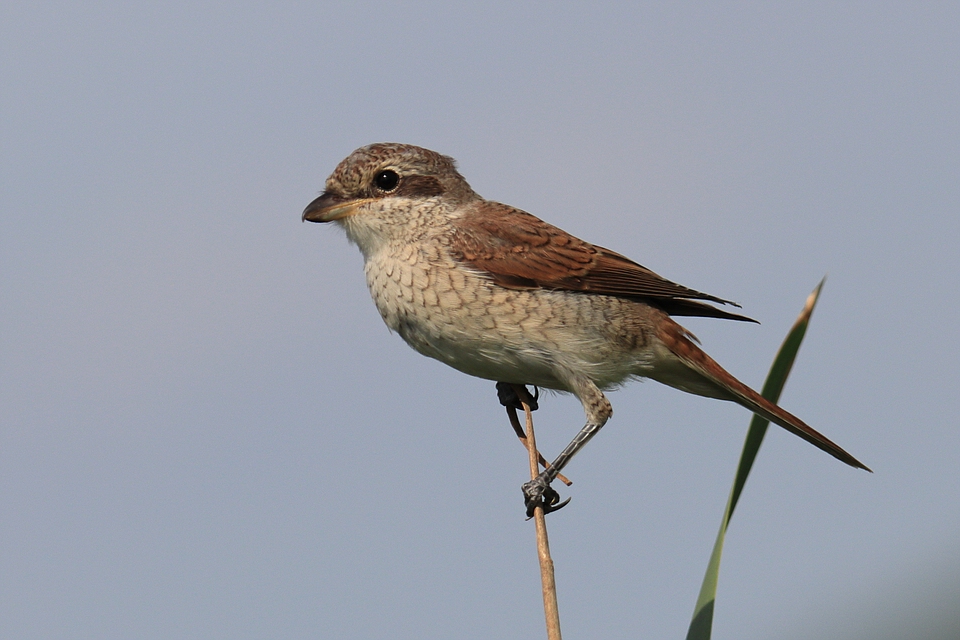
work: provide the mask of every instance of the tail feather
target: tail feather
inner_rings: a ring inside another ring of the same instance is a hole
[[[729,399],[796,435],[852,467],[872,471],[842,448],[795,416],[764,398],[758,393],[732,376],[694,343],[680,325],[672,322],[661,326],[660,338],[665,347],[688,369],[698,374],[701,379],[698,383],[676,384],[676,378],[662,382],[704,395]],[[704,383],[712,388],[708,391],[702,389]]]

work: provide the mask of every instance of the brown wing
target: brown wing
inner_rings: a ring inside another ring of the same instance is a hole
[[[639,299],[657,306],[672,315],[716,317],[756,322],[750,318],[718,309],[701,301],[739,306],[732,302],[673,283],[618,253],[585,242],[521,210],[497,203],[483,202],[452,223],[451,246],[456,258],[478,270],[486,273],[500,286],[515,289],[554,289]]]

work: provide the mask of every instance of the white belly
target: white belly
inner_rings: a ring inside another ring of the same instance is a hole
[[[583,304],[570,304],[570,294],[540,290],[520,291],[505,289],[439,255],[423,256],[407,246],[390,253],[385,251],[366,260],[365,269],[368,286],[378,310],[389,328],[400,334],[409,345],[422,354],[434,358],[470,375],[490,380],[538,385],[567,392],[570,373],[585,375],[603,389],[615,386],[632,376],[642,375],[644,354],[636,353],[625,359],[621,350],[611,349],[608,334],[602,330],[609,324],[587,295],[574,297]]]

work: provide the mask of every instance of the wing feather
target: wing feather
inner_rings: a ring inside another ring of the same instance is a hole
[[[706,302],[739,306],[732,302],[673,283],[620,254],[584,241],[519,209],[492,202],[481,202],[453,222],[450,242],[455,258],[488,275],[497,285],[514,289],[550,289],[621,297],[641,300],[659,307],[671,315],[715,317],[756,322],[747,317],[717,308]]]

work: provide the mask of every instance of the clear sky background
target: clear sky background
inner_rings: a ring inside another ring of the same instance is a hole
[[[384,327],[368,297],[357,252],[335,228],[300,223],[301,212],[339,161],[361,144],[406,141],[454,156],[473,187],[487,198],[513,204],[693,288],[738,301],[761,326],[696,318],[684,322],[731,372],[756,387],[810,290],[829,277],[782,403],[877,471],[856,472],[783,430],[771,429],[729,532],[716,607],[716,639],[926,637],[960,621],[960,26],[958,3],[589,3],[243,3],[38,3],[6,5],[0,21],[0,632],[3,638],[537,638],[544,634],[533,525],[524,521],[520,489],[528,464],[489,382],[472,379],[415,353]],[[615,417],[570,466],[572,504],[549,519],[564,630],[569,638],[679,638],[686,632],[750,415],[736,405],[698,398],[649,382],[611,393]],[[551,458],[583,423],[576,399],[551,395],[537,415],[541,448]]]

